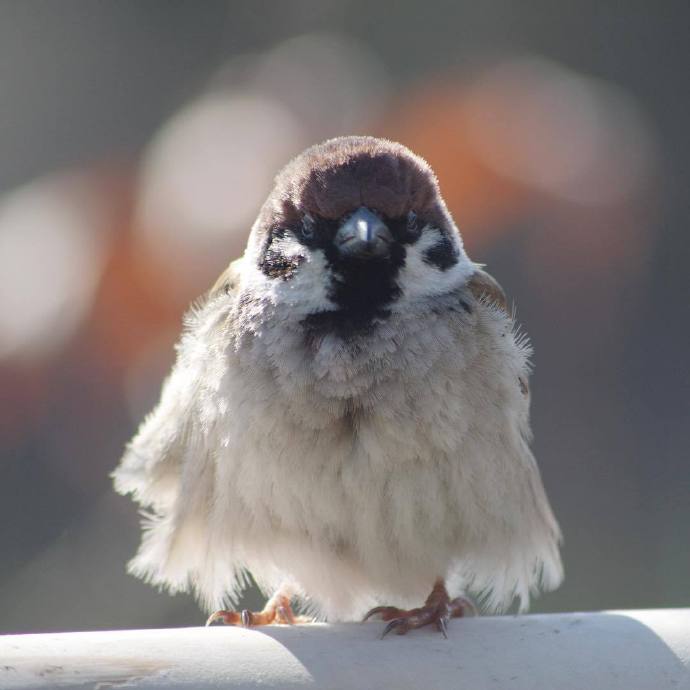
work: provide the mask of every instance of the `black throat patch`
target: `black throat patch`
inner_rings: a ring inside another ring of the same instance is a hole
[[[343,258],[336,249],[324,248],[331,279],[328,296],[337,305],[337,309],[310,314],[302,321],[312,337],[333,333],[345,340],[352,336],[365,333],[373,328],[376,322],[387,318],[390,313],[388,306],[399,297],[401,292],[396,282],[399,271],[405,264],[406,251],[404,246],[396,242],[392,244],[390,257],[380,259],[356,260]]]

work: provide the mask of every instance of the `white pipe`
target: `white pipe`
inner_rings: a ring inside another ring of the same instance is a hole
[[[17,635],[0,636],[0,688],[130,688],[203,690],[207,688],[293,688],[431,690],[445,688],[476,690],[690,690],[690,609],[680,609],[457,619],[450,622],[448,640],[434,629],[412,631],[402,638],[394,634],[381,641],[382,623],[280,626],[250,630],[228,627]]]

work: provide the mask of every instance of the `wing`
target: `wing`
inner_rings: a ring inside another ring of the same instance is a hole
[[[500,284],[488,273],[478,268],[470,277],[468,281],[467,286],[477,300],[485,300],[496,305],[508,314],[509,312],[506,296]]]
[[[123,494],[131,493],[134,499],[144,506],[160,509],[173,504],[179,489],[180,473],[184,457],[194,436],[194,427],[200,413],[199,406],[204,369],[208,367],[212,354],[209,350],[210,344],[201,332],[209,328],[206,307],[225,293],[231,298],[235,295],[241,267],[241,258],[230,264],[204,298],[185,314],[183,336],[176,347],[177,358],[170,374],[163,384],[159,403],[144,421],[128,446],[120,464],[113,474],[116,490]]]
[[[488,273],[479,268],[469,279],[467,286],[477,300],[483,302],[491,304],[503,311],[508,316],[512,319],[505,293],[499,283]],[[527,374],[523,375],[518,375],[517,380],[518,385],[523,396],[529,399],[530,394]]]
[[[208,298],[212,299],[223,292],[230,295],[236,292],[243,262],[243,257],[232,262],[228,267],[219,277],[211,289],[208,294]]]
[[[504,609],[517,595],[522,611],[527,607],[530,594],[539,588],[554,589],[562,580],[562,567],[558,549],[561,537],[558,525],[552,513],[541,479],[538,467],[530,449],[529,396],[528,384],[530,347],[526,337],[517,329],[504,292],[496,280],[483,270],[477,270],[465,284],[474,299],[476,334],[482,355],[474,363],[476,379],[472,389],[482,391],[482,396],[476,399],[474,409],[481,410],[482,418],[475,422],[483,430],[473,441],[478,444],[480,462],[493,464],[492,473],[476,472],[475,477],[487,479],[487,484],[477,488],[477,494],[483,496],[484,524],[475,526],[479,534],[492,523],[501,527],[483,534],[465,578],[486,594],[489,607]]]
[[[222,375],[226,360],[225,348],[219,335],[231,313],[232,298],[236,296],[240,263],[233,262],[201,302],[193,306],[185,317],[183,334],[176,347],[177,359],[163,386],[159,403],[144,421],[128,446],[120,463],[112,475],[116,492],[130,495],[145,509],[142,544],[136,557],[129,564],[130,572],[175,591],[187,589],[190,581],[189,563],[199,563],[203,558],[199,530],[205,521],[213,493],[214,463],[207,439],[209,419],[213,417],[213,396],[209,394],[210,370],[216,377]]]

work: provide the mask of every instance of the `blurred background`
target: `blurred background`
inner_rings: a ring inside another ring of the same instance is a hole
[[[112,492],[108,476],[143,416],[156,401],[185,309],[242,250],[246,235],[278,169],[305,146],[339,134],[366,133],[400,140],[432,163],[472,259],[485,263],[517,304],[536,351],[532,389],[536,455],[564,535],[565,581],[560,589],[533,602],[536,611],[683,606],[690,605],[690,419],[688,231],[690,156],[688,75],[690,6],[687,2],[510,0],[375,3],[358,0],[204,2],[3,0],[0,4],[0,595],[0,632],[195,625],[205,619],[190,597],[161,594],[124,573],[139,538],[137,508]],[[250,591],[247,606],[260,604]]]

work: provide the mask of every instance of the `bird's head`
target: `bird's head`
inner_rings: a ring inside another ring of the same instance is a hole
[[[287,303],[309,326],[346,335],[368,329],[404,305],[450,291],[474,270],[462,247],[462,241],[442,199],[435,176],[425,161],[400,144],[371,137],[341,137],[307,149],[282,170],[253,228],[245,258],[255,276],[252,284],[270,292],[273,299]]]

